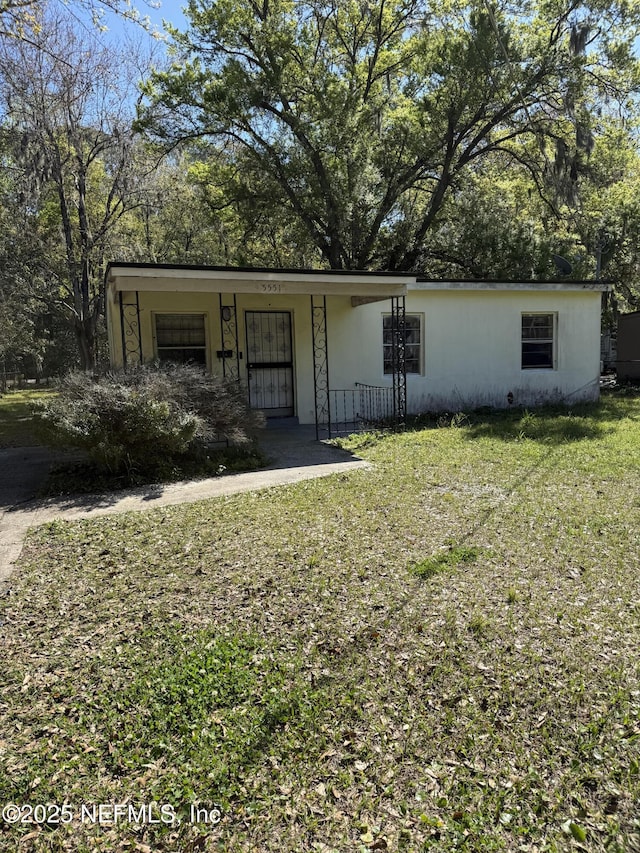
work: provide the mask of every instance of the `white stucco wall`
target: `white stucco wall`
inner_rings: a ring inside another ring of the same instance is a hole
[[[513,404],[530,406],[557,401],[574,402],[597,399],[599,392],[599,353],[601,293],[597,291],[529,290],[409,290],[406,302],[406,313],[422,315],[423,362],[421,375],[407,375],[408,406],[411,412],[470,409],[482,406],[507,407],[509,393],[513,394]],[[391,377],[383,373],[382,338],[382,313],[390,311],[389,302],[364,305],[333,317],[330,337],[331,387],[352,387],[353,380],[374,385],[391,385]],[[521,317],[522,313],[553,313],[557,316],[555,369],[521,369]]]
[[[513,404],[531,406],[554,401],[574,402],[597,399],[599,388],[600,291],[587,288],[505,289],[504,285],[460,286],[416,284],[408,290],[406,312],[422,316],[422,373],[407,376],[408,407],[411,412],[473,409],[480,406],[507,407],[509,393],[513,394]],[[378,386],[392,386],[392,376],[383,374],[382,315],[391,311],[390,299],[353,307],[350,295],[327,296],[329,380],[331,389],[352,389],[357,382]],[[245,311],[250,310],[291,311],[292,318],[295,395],[295,412],[302,424],[315,422],[315,410],[310,295],[291,293],[238,293],[236,297],[241,359],[241,377],[246,381]],[[185,280],[168,292],[142,291],[139,296],[144,361],[154,358],[153,312],[195,312],[207,315],[207,361],[210,371],[220,373],[223,365],[215,352],[221,349],[218,293],[188,292],[189,282]],[[521,370],[521,313],[555,313],[557,315],[555,369]],[[121,364],[121,332],[117,294],[112,294],[108,312],[112,364]],[[124,293],[125,302],[133,302],[132,294]]]

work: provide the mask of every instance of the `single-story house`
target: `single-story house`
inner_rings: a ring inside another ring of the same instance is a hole
[[[618,316],[616,343],[617,347],[616,362],[616,372],[618,380],[627,381],[632,381],[640,379],[640,310]]]
[[[601,292],[608,286],[597,282],[537,281],[434,281],[409,273],[291,270],[111,263],[107,271],[107,312],[111,365],[126,366],[158,359],[193,361],[245,385],[250,405],[263,410],[268,417],[295,417],[301,424],[316,424],[319,433],[387,418],[403,419],[407,413],[468,410],[480,407],[536,406],[543,403],[592,401],[599,396]]]

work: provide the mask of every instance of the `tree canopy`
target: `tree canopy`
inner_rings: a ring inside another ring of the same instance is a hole
[[[640,8],[636,2],[529,2],[524,4],[411,0],[336,0],[330,3],[287,0],[229,0],[222,2],[191,0],[185,12],[190,23],[187,32],[173,32],[177,53],[171,68],[153,75],[146,88],[148,99],[140,124],[167,145],[203,136],[214,140],[234,170],[229,189],[235,199],[282,208],[302,225],[323,263],[333,268],[411,269],[421,265],[429,239],[442,216],[445,202],[465,177],[495,156],[524,168],[541,193],[551,181],[568,191],[592,150],[599,112],[629,111],[638,69],[631,50],[640,20]]]
[[[32,255],[40,264],[38,280],[47,282],[49,307],[67,317],[75,332],[83,369],[92,369],[95,364],[98,329],[104,317],[104,268],[119,244],[116,237],[121,218],[139,205],[146,188],[147,165],[133,137],[131,126],[134,109],[130,91],[136,92],[137,76],[129,74],[131,57],[119,56],[116,71],[111,68],[116,58],[113,50],[80,38],[63,18],[50,18],[37,46],[25,40],[10,40],[0,44],[0,100],[6,116],[1,139],[10,158],[25,211],[25,233],[32,236]]]

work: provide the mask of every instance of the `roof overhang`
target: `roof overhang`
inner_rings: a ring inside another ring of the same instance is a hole
[[[409,284],[415,283],[416,276],[409,274],[330,271],[307,271],[250,269],[113,263],[107,268],[106,282],[113,297],[118,292],[189,292],[212,293],[249,293],[267,295],[283,294],[288,295],[343,295],[355,297],[370,297],[381,299],[405,295]]]
[[[418,279],[407,286],[410,291],[482,291],[509,291],[546,292],[552,291],[559,292],[586,292],[591,291],[604,292],[612,290],[610,282],[586,281],[516,281],[460,280],[451,281]]]

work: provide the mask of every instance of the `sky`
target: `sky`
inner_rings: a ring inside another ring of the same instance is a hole
[[[163,32],[163,21],[167,21],[181,29],[186,28],[186,21],[182,9],[187,0],[152,0],[154,6],[158,4],[159,8],[153,8],[142,0],[134,0],[133,4],[138,10],[143,18],[148,16],[154,29],[161,33]],[[131,38],[135,40],[143,35],[143,29],[132,22],[125,20],[120,16],[106,10],[102,22],[107,27],[107,31],[101,35],[101,39],[109,43],[122,41]],[[76,6],[75,12],[85,26],[91,27],[90,15],[83,13],[78,14]]]
[[[161,0],[159,9],[150,8],[143,2],[137,3],[139,11],[143,15],[148,15],[154,25],[160,30],[162,29],[162,23],[164,19],[170,23],[182,29],[185,25],[185,18],[182,12],[182,7],[186,5],[186,0]]]

